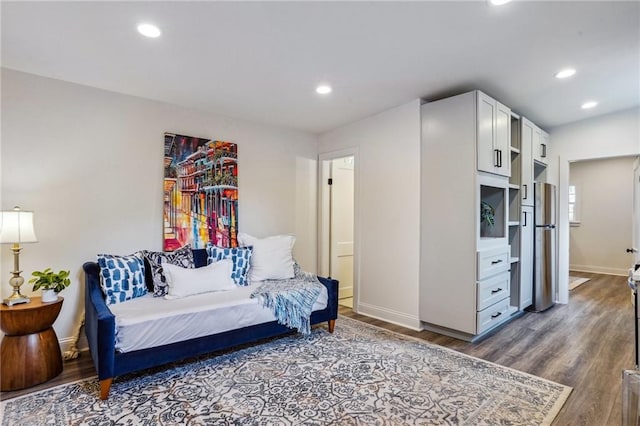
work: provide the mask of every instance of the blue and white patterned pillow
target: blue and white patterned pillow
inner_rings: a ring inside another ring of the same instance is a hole
[[[248,286],[247,274],[249,269],[253,247],[242,247],[228,248],[218,247],[210,243],[206,246],[207,256],[207,264],[230,258],[232,259],[233,265],[231,277],[236,284],[240,286]]]
[[[98,254],[97,258],[100,269],[100,285],[105,297],[107,305],[115,304],[127,301],[137,297],[144,296],[147,292],[144,276],[144,261],[141,253],[136,253],[132,255],[123,256],[104,254]]]
[[[149,263],[153,280],[154,296],[159,297],[168,294],[167,280],[161,263],[167,263],[185,268],[194,268],[194,260],[192,251],[190,245],[188,244],[172,252],[161,252],[143,251],[142,253]]]

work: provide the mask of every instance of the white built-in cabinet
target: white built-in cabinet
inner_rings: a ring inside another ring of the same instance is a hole
[[[547,151],[549,139],[549,135],[543,129],[536,128],[536,135],[534,139],[533,150],[533,156],[535,161],[544,165],[547,165]]]
[[[520,205],[519,209],[520,215],[519,240],[520,259],[518,267],[519,271],[518,275],[520,282],[518,286],[512,286],[512,305],[521,310],[530,306],[533,301],[533,267],[534,259],[533,252],[534,224],[533,220],[534,196],[534,181],[546,181],[546,169],[547,153],[549,137],[547,133],[525,117],[518,117],[518,124],[511,123],[519,129],[518,135],[520,142]]]
[[[477,167],[479,171],[483,171],[504,176],[510,176],[511,161],[509,156],[510,150],[511,116],[511,112],[509,108],[483,93],[478,91],[477,96]]]
[[[521,261],[519,265],[520,269],[520,278],[521,282],[518,287],[517,300],[517,307],[522,310],[532,305],[533,301],[533,262],[534,254],[533,250],[534,228],[533,206],[522,206],[522,217],[520,239],[521,239],[520,250],[520,257]]]
[[[509,108],[479,90],[422,104],[421,173],[421,229],[419,315],[425,329],[468,340],[475,340],[532,305],[533,298],[534,180],[545,180],[548,134],[526,118],[512,112]],[[493,209],[493,225],[483,222],[480,209],[484,203]]]
[[[481,92],[475,91],[422,105],[421,178],[420,318],[425,328],[464,339],[472,340],[507,320],[512,312],[510,281],[511,249],[509,245],[510,212],[509,207],[510,190],[509,173],[511,166],[511,110]],[[492,225],[482,222],[480,210],[483,201],[491,206],[494,212],[494,221]]]
[[[520,119],[521,131],[520,135],[521,143],[521,194],[522,205],[527,206],[533,206],[534,200],[533,175],[534,175],[533,154],[533,144],[536,126],[532,122],[522,116]]]
[[[511,113],[511,175],[509,179],[509,237],[508,242],[510,249],[510,305],[515,310],[520,310],[524,308],[520,302],[520,297],[523,293],[522,286],[526,286],[526,280],[522,280],[522,271],[526,266],[527,259],[523,255],[521,251],[522,236],[521,229],[523,225],[521,213],[522,205],[522,194],[523,190],[522,179],[522,161],[523,155],[520,123],[518,114]]]
[[[546,166],[547,164],[549,139],[549,134],[527,119],[522,116],[521,120],[523,143],[523,153],[526,145],[528,158],[527,159],[527,164],[531,166],[531,181],[533,181],[534,172],[533,165],[537,163],[540,166]],[[533,195],[531,195],[531,199],[533,199]]]

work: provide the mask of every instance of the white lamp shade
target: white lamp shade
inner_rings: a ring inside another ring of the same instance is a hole
[[[31,211],[23,211],[18,208],[11,211],[0,211],[0,243],[32,243],[37,242],[37,238],[35,234],[34,225],[34,213]]]

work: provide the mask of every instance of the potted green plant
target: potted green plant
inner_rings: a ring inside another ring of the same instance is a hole
[[[43,271],[34,271],[32,274],[33,278],[30,279],[28,283],[33,284],[33,292],[42,289],[42,302],[52,302],[57,300],[59,293],[71,284],[71,280],[69,279],[70,271],[66,271],[62,270],[55,274],[50,268],[47,268]]]
[[[484,201],[481,201],[480,212],[481,221],[489,227],[492,227],[495,223],[495,209],[491,205]]]

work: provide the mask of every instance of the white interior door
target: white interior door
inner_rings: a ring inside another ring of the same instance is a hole
[[[331,206],[330,243],[331,247],[330,264],[330,276],[340,281],[339,298],[353,297],[354,267],[354,156],[335,159],[331,161]]]

